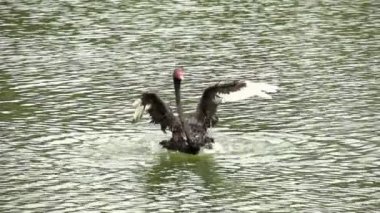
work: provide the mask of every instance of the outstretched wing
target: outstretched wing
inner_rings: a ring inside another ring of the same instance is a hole
[[[278,90],[277,86],[270,85],[266,83],[255,83],[248,81],[232,81],[234,82],[223,83],[219,83],[209,87],[205,89],[202,96],[197,108],[196,115],[198,120],[204,122],[209,126],[215,125],[218,120],[216,116],[217,106],[222,103],[226,102],[230,102],[242,100],[253,96],[257,96],[262,98],[271,99],[271,97],[268,93],[272,93]]]
[[[161,129],[164,133],[167,128],[171,131],[175,121],[175,117],[170,108],[154,93],[143,93],[141,97],[142,98],[137,99],[133,104],[136,108],[133,120],[135,122],[141,119],[144,112],[145,111],[147,111],[150,115],[152,120],[151,122],[156,124],[160,124],[161,125]]]

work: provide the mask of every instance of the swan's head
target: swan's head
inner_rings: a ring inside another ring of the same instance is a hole
[[[173,78],[177,80],[181,80],[180,81],[184,79],[184,75],[185,73],[183,67],[179,67],[175,69],[173,73]]]

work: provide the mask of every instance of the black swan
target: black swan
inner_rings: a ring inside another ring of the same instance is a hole
[[[225,83],[218,83],[205,89],[195,112],[185,117],[182,110],[180,90],[181,82],[184,78],[185,73],[183,67],[177,67],[173,73],[173,77],[177,110],[178,116],[174,115],[170,107],[161,100],[157,94],[148,92],[143,93],[141,98],[137,99],[133,104],[136,108],[133,120],[136,121],[140,120],[145,110],[149,113],[153,123],[161,125],[161,130],[166,133],[167,128],[172,132],[172,139],[161,141],[160,144],[165,148],[169,150],[173,150],[191,154],[197,154],[202,147],[208,148],[212,148],[212,144],[215,140],[207,135],[207,129],[216,125],[218,121],[218,117],[216,116],[217,106],[222,103],[232,101],[238,101],[253,96],[257,96],[269,99],[272,97],[266,93],[276,92],[279,87],[263,83],[254,83],[247,81],[233,81]]]

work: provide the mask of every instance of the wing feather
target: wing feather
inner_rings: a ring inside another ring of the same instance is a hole
[[[142,115],[145,111],[149,113],[151,117],[151,122],[156,124],[160,124],[161,126],[161,130],[165,133],[167,128],[171,131],[175,121],[175,117],[171,109],[159,98],[157,94],[153,93],[143,93],[140,99],[137,99],[133,104],[136,108],[133,121],[137,121],[141,119]]]
[[[248,81],[234,81],[226,83],[219,83],[209,87],[204,90],[196,111],[197,119],[204,122],[209,126],[214,126],[218,120],[216,113],[218,105],[222,103],[242,100],[253,96],[257,96],[263,98],[269,99],[272,97],[268,93],[272,93],[277,91],[279,87],[264,83],[255,83]]]

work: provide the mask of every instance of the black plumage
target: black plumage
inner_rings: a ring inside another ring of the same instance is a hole
[[[184,72],[184,68],[180,67],[174,70],[173,74],[173,78],[178,116],[174,116],[172,109],[154,93],[143,93],[141,98],[139,101],[143,109],[140,113],[141,113],[145,110],[150,114],[152,123],[159,124],[161,125],[161,130],[165,133],[167,129],[172,132],[172,136],[170,140],[165,140],[160,143],[162,146],[168,149],[193,154],[197,154],[202,147],[208,148],[212,148],[212,144],[214,143],[214,139],[208,136],[208,128],[212,127],[218,122],[218,118],[216,114],[218,105],[222,102],[222,98],[219,95],[227,94],[238,91],[246,87],[247,85],[245,81],[235,81],[224,83],[219,83],[205,89],[201,97],[195,112],[190,115],[185,116],[182,110],[180,90],[181,82],[183,80]],[[137,115],[135,113],[135,117],[141,117],[141,114]]]
[[[218,94],[229,94],[229,93],[238,91],[247,85],[244,81],[232,81],[234,82],[223,83],[219,83],[209,87],[206,89],[204,91],[201,98],[196,111],[196,116],[197,120],[202,122],[208,127],[215,126],[218,120],[218,117],[216,116],[217,106],[221,103],[218,100],[219,97]]]
[[[166,133],[166,131],[167,127],[170,131],[172,131],[172,127],[175,122],[175,115],[174,117],[172,110],[154,93],[143,93],[141,100],[143,106],[149,106],[147,111],[150,115],[152,119],[151,123],[160,124],[161,126],[161,130]]]

